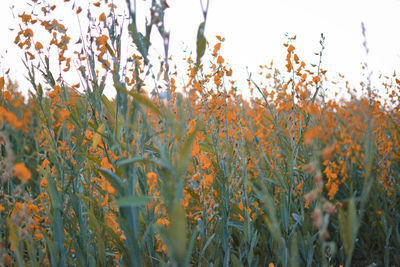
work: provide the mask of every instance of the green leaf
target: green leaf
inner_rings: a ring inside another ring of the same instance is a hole
[[[108,51],[113,58],[115,58],[115,54],[111,47],[109,45],[107,41],[105,45],[105,46]]]
[[[154,112],[159,115],[162,115],[161,111],[160,111],[156,105],[149,100],[146,96],[136,93],[129,91],[125,88],[117,85],[115,86],[117,90],[131,96],[138,102],[143,105],[147,107]]]
[[[200,260],[202,258],[208,247],[211,243],[215,236],[215,233],[210,236],[202,249],[200,256]]]
[[[142,104],[147,107],[154,112],[159,115],[162,115],[161,111],[146,97],[140,94],[139,94],[132,92],[127,93],[132,96],[136,101]]]
[[[47,187],[51,202],[54,209],[59,209],[62,205],[61,197],[58,190],[57,189],[54,179],[54,177],[49,176],[45,178],[48,180],[48,185]]]
[[[33,240],[32,235],[28,235],[25,241],[25,244],[27,248],[30,261],[31,266],[33,267],[35,266],[39,266],[37,262],[37,256],[36,258],[37,252],[36,245],[38,244]]]
[[[319,232],[318,232],[312,236],[308,243],[307,248],[308,253],[307,254],[307,267],[311,267],[312,265],[313,258],[314,252],[314,243],[319,234]]]
[[[294,266],[293,267],[299,266],[299,258],[297,242],[297,237],[296,232],[290,242],[290,266]]]
[[[186,170],[188,163],[190,159],[192,145],[197,131],[197,126],[196,129],[188,136],[187,137],[183,145],[182,146],[179,150],[178,154],[177,169],[177,175],[179,176],[183,174]]]
[[[140,157],[136,158],[132,158],[119,161],[116,164],[118,167],[131,164],[134,163],[139,163],[148,164],[150,163],[157,164],[159,163],[154,160],[151,159]]]
[[[133,40],[142,56],[143,56],[145,64],[147,65],[148,63],[148,57],[147,59],[148,53],[148,49],[150,45],[150,43],[148,39],[144,37],[141,33],[137,31],[136,24],[133,23],[128,26],[129,30],[130,33],[133,39]]]
[[[347,257],[351,256],[354,246],[354,244],[358,229],[356,209],[353,197],[352,199],[349,200],[347,215],[341,207],[339,210],[339,223],[340,235],[343,243],[344,249],[345,252]]]
[[[115,117],[115,110],[108,98],[104,95],[102,95],[102,101],[105,106],[109,112],[110,112],[113,117]]]
[[[17,230],[13,223],[11,222],[11,218],[8,218],[7,223],[9,231],[9,238],[10,242],[14,249],[14,254],[16,259],[17,265],[18,266],[24,266],[23,255],[20,250],[20,246],[19,245],[20,241],[19,237],[17,233]]]
[[[186,253],[187,247],[186,237],[187,233],[186,216],[184,208],[179,204],[174,205],[170,214],[171,221],[169,226],[166,230],[167,236],[169,240],[168,245],[168,249],[171,251],[174,258],[178,263],[178,266],[182,266],[185,260]]]
[[[120,177],[119,177],[114,173],[107,169],[101,168],[99,168],[98,171],[100,171],[104,176],[116,190],[119,194],[122,194],[124,191],[124,185]]]
[[[248,264],[251,265],[253,260],[254,254],[253,256],[254,250],[255,246],[256,247],[258,241],[258,237],[257,232],[256,230],[253,235],[251,240],[250,247],[248,254]]]
[[[101,139],[102,133],[104,132],[105,126],[104,124],[101,124],[98,128],[93,136],[93,148],[96,149]]]
[[[206,39],[204,35],[205,23],[206,22],[202,22],[199,26],[197,34],[197,60],[196,65],[199,66],[200,64],[201,59],[203,56],[205,52],[206,46]]]
[[[195,242],[198,235],[198,230],[197,227],[194,233],[193,231],[191,238],[189,242],[188,248],[186,252],[186,258],[185,256],[184,266],[189,266],[189,264],[192,254],[194,247]]]
[[[123,197],[118,199],[115,204],[118,206],[143,206],[149,204],[153,198],[151,197],[145,197],[133,196],[129,196],[127,197]]]
[[[101,160],[93,156],[83,153],[79,153],[79,155],[80,155],[99,165],[101,164]]]
[[[45,241],[45,243],[49,251],[50,257],[50,261],[52,266],[56,266],[56,264],[58,261],[58,257],[56,249],[53,242],[50,237],[46,233],[42,233],[44,237]]]
[[[231,259],[231,263],[233,267],[240,267],[244,266],[238,257],[233,253],[231,255],[230,253]]]
[[[103,236],[103,228],[93,212],[94,211],[89,210],[88,213],[90,219],[89,224],[93,227],[89,227],[93,230],[95,230],[95,234],[99,237],[96,241],[96,249],[98,253],[97,260],[99,265],[104,266],[105,258],[105,253],[106,255],[105,248],[104,239],[100,237]]]

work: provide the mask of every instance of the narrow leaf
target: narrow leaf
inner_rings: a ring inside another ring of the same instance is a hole
[[[144,197],[134,196],[131,196],[127,197],[120,198],[116,201],[116,205],[119,206],[142,206],[146,205],[150,203],[152,199],[151,197]]]

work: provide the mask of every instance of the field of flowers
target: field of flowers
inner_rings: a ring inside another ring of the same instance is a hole
[[[368,79],[355,88],[343,81],[346,98],[328,96],[326,72],[320,65],[302,61],[296,53],[295,38],[289,38],[282,48],[287,50],[287,68],[279,71],[271,64],[260,66],[260,81],[248,77],[249,97],[243,97],[232,79],[232,70],[219,52],[225,40],[219,36],[208,42],[203,35],[208,7],[204,7],[204,21],[198,28],[196,57],[186,57],[188,70],[171,70],[168,55],[169,34],[164,27],[164,12],[169,6],[164,0],[154,1],[144,34],[136,28],[136,9],[127,2],[130,20],[123,22],[115,13],[116,6],[110,1],[93,2],[91,9],[101,15],[85,14],[79,6],[65,1],[72,12],[91,22],[78,43],[72,44],[66,27],[51,15],[56,6],[47,5],[45,1],[31,0],[36,12],[29,10],[18,16],[20,28],[14,42],[25,54],[26,76],[31,84],[29,96],[21,94],[15,81],[5,73],[0,79],[0,266],[360,266],[400,266],[400,78],[397,74],[382,76],[379,88],[372,87]],[[149,55],[151,30],[157,31],[163,42],[166,56],[153,63]],[[122,32],[128,29],[133,52],[123,61]],[[108,98],[103,94],[106,87],[112,87],[116,94],[115,99]],[[65,78],[73,70],[81,81],[75,84]],[[324,38],[321,34],[319,57],[323,56]],[[48,41],[37,40],[38,32],[49,37]],[[160,65],[159,73],[153,73],[153,66]],[[58,57],[50,57],[50,51],[56,51]],[[177,82],[183,75],[185,82]],[[205,54],[211,60],[202,60]]]

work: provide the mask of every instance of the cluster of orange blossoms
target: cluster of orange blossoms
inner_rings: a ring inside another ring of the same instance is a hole
[[[118,242],[131,243],[130,235],[123,230],[125,221],[120,218],[128,214],[136,228],[149,229],[144,220],[153,215],[147,223],[156,229],[170,229],[172,220],[168,215],[169,203],[178,203],[183,207],[188,225],[193,229],[198,229],[200,220],[211,231],[218,227],[224,215],[230,217],[226,220],[243,226],[246,221],[263,226],[268,210],[260,193],[265,185],[276,206],[289,195],[293,203],[298,203],[319,230],[323,228],[323,214],[334,215],[352,193],[349,188],[358,187],[369,173],[363,171],[368,167],[367,146],[363,141],[373,136],[376,149],[376,161],[371,169],[378,189],[388,200],[397,196],[399,172],[393,166],[399,162],[400,134],[397,128],[400,121],[400,82],[395,75],[386,78],[383,86],[386,90],[385,99],[371,93],[368,98],[357,96],[346,82],[345,89],[349,99],[337,100],[327,96],[323,84],[327,80],[324,69],[308,69],[305,62],[301,61],[291,40],[284,45],[287,49],[286,66],[289,79],[271,66],[260,66],[263,82],[259,86],[249,77],[250,97],[244,100],[232,78],[232,70],[219,52],[224,39],[219,36],[211,54],[213,61],[208,74],[188,57],[188,82],[182,87],[175,82],[176,74],[164,81],[169,84],[171,100],[164,102],[148,97],[137,77],[144,73],[144,59],[136,53],[130,58],[138,68],[124,78],[124,88],[115,82],[118,93],[123,93],[128,98],[124,115],[121,100],[110,100],[100,93],[100,88],[79,92],[77,88],[88,86],[83,83],[69,86],[61,79],[52,82],[44,96],[41,85],[36,97],[25,102],[23,96],[11,88],[6,88],[4,78],[0,78],[0,144],[4,149],[0,170],[2,175],[0,193],[4,194],[11,183],[14,191],[7,191],[7,201],[0,197],[0,215],[7,219],[3,226],[23,240],[30,232],[41,246],[47,263],[49,259],[46,239],[59,229],[53,226],[58,215],[63,213],[65,223],[59,237],[65,240],[65,248],[72,252],[80,248],[73,241],[73,229],[80,231],[84,227],[106,239],[107,252],[118,263],[124,251]],[[69,38],[65,26],[54,20],[42,20],[39,24],[53,35],[48,47],[56,46],[59,51],[59,64],[63,66],[62,72],[69,72],[73,61],[82,62],[87,58],[78,52],[75,59],[68,55]],[[33,62],[42,56],[43,44],[34,40],[34,31],[29,27],[38,21],[25,13],[19,16],[24,26],[17,34],[15,43],[30,56],[28,60]],[[96,54],[103,71],[117,75],[108,58],[115,58],[110,36],[102,32],[95,40]],[[138,214],[115,203],[127,194],[149,198],[151,202],[140,206]],[[160,255],[169,255],[163,230],[154,234],[153,246]],[[186,140],[191,140],[183,175],[177,166],[186,160],[176,151],[185,151]],[[180,175],[172,186],[167,179],[172,170]],[[0,257],[10,262],[11,258],[0,245]],[[8,245],[10,251],[16,254],[15,243],[12,239]],[[98,20],[106,25],[108,17],[102,12]],[[30,138],[19,145],[18,139],[28,133]],[[101,80],[100,69],[93,74],[96,79]],[[200,234],[196,242],[207,242]],[[87,68],[80,66],[77,70],[84,73]],[[173,201],[166,197],[166,191],[172,195]],[[75,7],[77,15],[83,10],[79,7]],[[50,6],[44,13],[57,7]],[[144,238],[145,234],[134,237]]]

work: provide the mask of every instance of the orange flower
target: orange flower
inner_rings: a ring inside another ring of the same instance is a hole
[[[329,199],[332,200],[334,196],[335,196],[338,191],[338,184],[334,182],[329,186],[328,185],[329,189],[328,194],[329,195]]]
[[[8,111],[4,108],[0,106],[0,121],[4,120],[3,119],[3,117],[6,121],[8,123],[16,129],[21,129],[23,125],[22,123],[15,114],[9,111]]]
[[[115,188],[107,181],[105,179],[101,186],[102,189],[107,192],[114,196],[115,196],[116,192]]]
[[[214,47],[213,54],[211,54],[215,57],[220,49],[221,47],[221,43],[217,43]]]
[[[165,226],[168,227],[170,223],[170,221],[168,219],[164,218],[161,218],[157,219],[156,223],[161,226]]]
[[[205,154],[201,154],[199,157],[199,161],[201,166],[201,169],[205,170],[209,168],[211,165],[211,163],[210,158],[209,160]]]
[[[310,145],[314,139],[321,135],[321,131],[322,132],[320,127],[314,127],[316,128],[309,129],[305,132],[304,137],[304,141],[306,145]]]
[[[328,160],[332,158],[335,147],[335,145],[330,145],[326,147],[322,152],[323,158]]]
[[[191,179],[191,180],[196,181],[198,180],[200,176],[199,173],[197,173],[193,175]]]
[[[151,181],[153,182],[151,182],[152,184],[155,180],[156,183],[157,175],[155,172],[148,172],[150,173],[146,173],[148,174],[146,175],[150,182]]]
[[[47,179],[44,177],[43,177],[40,184],[41,187],[46,187],[48,183]]]
[[[313,76],[313,82],[316,83],[320,82],[320,77],[319,76],[315,76],[314,78]]]
[[[24,163],[16,163],[14,166],[14,175],[18,177],[20,180],[25,182],[26,183],[30,180],[31,176],[31,172],[27,168]]]
[[[40,241],[43,239],[43,235],[41,233],[37,232],[35,232],[34,236],[35,240]]]
[[[101,204],[102,207],[105,207],[107,204],[109,199],[109,195],[107,194],[106,193],[104,200]]]
[[[242,200],[241,199],[238,206],[240,210],[243,210],[244,209],[244,205]]]
[[[287,50],[288,52],[289,53],[290,53],[295,50],[295,47],[292,45],[290,45]]]
[[[24,37],[32,37],[33,35],[33,31],[31,29],[27,28],[24,32],[24,34],[23,32]]]
[[[195,120],[191,120],[189,123],[189,128],[187,132],[187,136],[188,135],[192,134],[195,130],[196,126],[196,122]]]
[[[10,265],[11,263],[11,259],[9,255],[5,255],[3,258],[4,262],[6,265]]]
[[[192,151],[191,155],[192,157],[196,157],[200,152],[200,148],[199,144],[197,140],[195,140],[192,147]]]
[[[99,20],[102,21],[106,21],[106,17],[104,13],[104,12],[99,16]]]
[[[155,192],[156,191],[157,179],[157,174],[154,172],[150,172],[146,175],[148,179],[147,182],[148,186],[149,184],[149,194],[151,194]]]
[[[207,175],[205,175],[205,181],[206,185],[210,185],[213,181],[213,175],[211,174]]]
[[[299,62],[299,58],[297,54],[294,55],[294,60],[296,63],[297,65]]]
[[[41,168],[45,168],[45,167],[50,165],[50,162],[46,159],[42,162],[41,167]]]
[[[108,152],[111,158],[115,161],[119,158],[117,155],[115,155],[113,151],[109,150],[108,151]]]
[[[93,134],[90,130],[86,129],[85,134],[85,135],[88,140],[92,140],[93,136]]]
[[[40,50],[43,49],[43,45],[39,42],[36,42],[35,47],[36,50]]]
[[[26,23],[32,20],[32,19],[31,15],[25,14],[25,11],[22,15],[18,15],[18,17],[20,17],[22,21],[22,22]]]
[[[65,108],[59,112],[59,117],[60,115],[59,122],[61,123],[68,119],[70,116],[70,112],[66,109]]]
[[[97,39],[100,46],[105,46],[108,40],[108,36],[104,35],[102,35],[97,38]]]
[[[109,161],[107,157],[103,157],[101,161],[101,167],[105,169],[107,169],[113,171],[114,171],[114,167],[113,166]]]
[[[48,94],[49,97],[54,99],[57,95],[58,96],[59,93],[61,93],[61,87],[59,85],[55,85],[54,88],[54,90]]]

